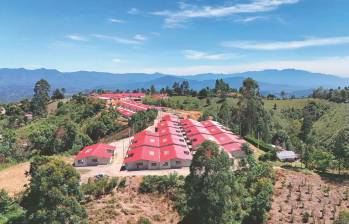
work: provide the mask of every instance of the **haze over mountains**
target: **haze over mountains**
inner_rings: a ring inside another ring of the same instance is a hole
[[[167,86],[171,87],[174,82],[181,82],[188,79],[191,88],[198,90],[206,86],[213,87],[216,79],[222,78],[234,88],[239,88],[242,82],[246,77],[250,77],[258,81],[262,94],[272,93],[277,95],[283,90],[289,95],[304,96],[309,94],[313,89],[321,86],[327,88],[336,88],[339,86],[349,86],[349,79],[320,73],[313,73],[305,71],[292,69],[278,70],[253,71],[241,73],[227,74],[203,74],[183,76],[178,76],[158,73],[152,74],[136,73],[118,74],[99,72],[80,71],[76,72],[61,72],[57,70],[49,69],[40,69],[30,70],[21,68],[19,69],[0,69],[0,102],[4,102],[17,101],[23,98],[32,96],[34,83],[42,78],[47,80],[51,85],[52,89],[59,88],[65,88],[68,94],[72,94],[81,91],[86,91],[101,88],[107,90],[113,90],[120,89],[122,90],[142,88],[149,88],[153,83],[158,90],[163,87]]]

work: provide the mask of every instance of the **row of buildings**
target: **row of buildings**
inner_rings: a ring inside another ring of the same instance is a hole
[[[165,115],[160,122],[156,125],[155,132],[145,130],[135,135],[132,141],[124,161],[125,166],[127,170],[156,169],[181,168],[182,167],[190,166],[192,157],[199,145],[208,140],[216,142],[222,150],[226,151],[232,160],[246,157],[242,147],[245,142],[246,141],[239,136],[234,134],[226,128],[217,122],[210,120],[200,122],[190,119],[180,119],[173,115]]]
[[[127,170],[157,169],[163,169],[178,168],[190,166],[192,158],[192,154],[191,153],[183,132],[180,127],[178,118],[172,115],[165,115],[157,125],[154,132],[152,131],[145,130],[136,134],[132,140],[125,158],[124,163]]]

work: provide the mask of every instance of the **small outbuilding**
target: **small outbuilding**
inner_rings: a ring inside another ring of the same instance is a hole
[[[283,150],[284,151],[277,152],[277,158],[281,161],[289,162],[293,162],[297,160],[298,159],[298,155],[293,151]]]
[[[75,158],[74,163],[74,165],[78,167],[85,166],[89,166],[106,165],[111,163],[114,155],[116,147],[106,144],[93,144],[95,145],[87,146],[80,151]]]

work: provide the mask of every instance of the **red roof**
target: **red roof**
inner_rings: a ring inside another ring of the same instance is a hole
[[[224,145],[230,143],[239,143],[241,144],[245,142],[244,140],[239,137],[239,136],[228,133],[220,133],[222,134],[218,134],[214,136],[217,140],[217,141],[220,145]]]
[[[96,97],[100,99],[114,99],[131,98],[138,98],[145,97],[145,94],[143,93],[105,93],[101,94],[98,94]]]
[[[192,143],[193,148],[194,148],[203,143],[204,142],[209,140],[217,142],[216,141],[216,139],[211,135],[203,134],[199,134],[191,137],[189,137]]]
[[[108,153],[107,150],[115,150],[116,148],[116,147],[106,144],[96,144],[88,146],[87,146],[84,148],[76,155],[75,160],[79,160],[84,158],[93,156],[94,157],[111,158],[112,156],[112,154]]]
[[[178,117],[174,115],[166,114],[168,115],[164,115],[162,118],[162,121],[170,121],[178,123],[179,121]]]
[[[118,110],[117,111],[123,115],[123,116],[130,117],[134,115],[136,113],[134,112],[120,107],[116,109]]]
[[[185,129],[186,132],[188,137],[193,136],[199,134],[206,134],[210,135],[210,133],[207,129],[203,127],[192,126],[190,127]]]
[[[178,123],[170,121],[161,121],[163,122],[159,122],[157,126],[158,128],[167,127],[172,127],[177,128],[179,127]]]
[[[150,106],[134,102],[130,101],[121,101],[120,104],[122,107],[135,111],[144,111],[150,109]]]
[[[158,129],[156,133],[160,136],[171,135],[183,136],[182,135],[182,133],[180,129],[179,128],[169,127],[161,127],[159,128]]]
[[[168,146],[161,148],[160,155],[160,159],[161,161],[165,161],[175,159],[188,160],[192,160],[192,156],[188,148],[187,147],[183,147],[176,145],[170,145],[172,146]]]
[[[229,133],[233,134],[229,131],[228,131],[224,128],[220,126],[209,126],[211,127],[207,127],[207,130],[211,133],[209,134],[215,135],[223,133]]]
[[[159,135],[158,133],[146,130],[144,130],[140,132],[135,134],[134,137],[134,139],[143,138],[145,135],[150,136],[158,137]]]
[[[207,127],[216,126],[221,126],[218,122],[211,120],[205,120],[207,121],[202,121],[201,124],[205,126],[207,129]]]
[[[145,135],[142,135],[138,136],[134,136],[136,137],[132,140],[132,144],[130,146],[131,150],[132,149],[142,146],[158,147],[159,145],[159,138],[154,136]]]
[[[186,146],[186,142],[185,142],[184,138],[174,135],[168,135],[164,136],[161,136],[159,139],[159,147],[162,147],[170,145],[179,145]]]
[[[183,125],[183,128],[188,128],[193,126],[204,127],[201,123],[195,120],[191,119],[183,119],[179,122]]]
[[[124,163],[128,163],[138,161],[144,160],[151,161],[159,161],[160,154],[159,156],[160,149],[155,147],[143,146],[141,146],[141,147],[127,151],[127,156],[124,160]]]

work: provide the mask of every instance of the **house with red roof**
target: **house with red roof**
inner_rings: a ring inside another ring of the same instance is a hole
[[[93,145],[87,146],[80,151],[76,156],[74,160],[74,165],[77,166],[89,166],[106,165],[111,163],[113,159],[116,148],[116,147],[106,144],[95,144]]]

